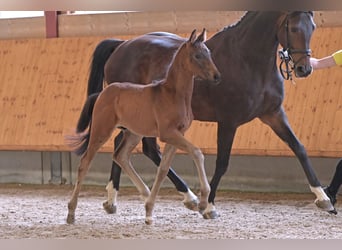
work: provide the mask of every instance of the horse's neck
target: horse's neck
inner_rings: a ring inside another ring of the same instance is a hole
[[[281,12],[248,12],[240,21],[233,25],[225,28],[206,42],[207,46],[211,49],[215,48],[217,45],[226,47],[228,51],[239,51],[239,58],[242,54],[249,55],[254,55],[256,54],[263,55],[254,59],[259,60],[269,60],[270,56],[275,59],[277,49],[279,45],[279,41],[277,40],[278,22]],[[234,41],[236,42],[228,42],[228,44],[223,44],[227,41]]]

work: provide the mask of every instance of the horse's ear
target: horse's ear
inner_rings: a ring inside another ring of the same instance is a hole
[[[206,30],[204,27],[202,33],[198,36],[196,42],[202,42],[206,41],[207,35]]]
[[[194,43],[196,39],[196,29],[194,29],[191,34],[189,40],[190,43]]]

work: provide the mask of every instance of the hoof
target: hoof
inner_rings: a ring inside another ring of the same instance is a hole
[[[115,214],[117,210],[117,207],[112,204],[109,204],[108,201],[106,201],[103,203],[103,207],[105,211],[109,214]]]
[[[327,212],[330,214],[337,215],[338,211],[337,213],[336,209],[334,209]]]
[[[146,217],[145,220],[145,224],[147,225],[151,225],[153,221],[151,217]]]
[[[315,203],[317,207],[325,211],[331,212],[329,211],[334,211],[335,209],[330,200],[320,200],[316,199],[314,203]]]
[[[335,195],[332,195],[329,191],[328,187],[324,187],[323,190],[327,195],[331,202],[333,206],[336,204],[337,200]]]
[[[75,220],[75,215],[69,214],[68,214],[67,219],[67,223],[70,224],[74,224]]]
[[[212,210],[214,211],[204,212],[202,214],[203,218],[206,219],[215,219],[219,217],[219,215],[216,210]]]
[[[188,209],[194,211],[198,211],[199,209],[198,210],[199,201],[198,199],[194,199],[192,200],[183,202],[184,206]]]

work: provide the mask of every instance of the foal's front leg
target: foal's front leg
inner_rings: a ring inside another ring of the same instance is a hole
[[[162,157],[160,165],[157,171],[156,177],[152,187],[150,196],[147,199],[145,205],[146,214],[145,221],[146,224],[152,224],[152,214],[156,198],[160,189],[160,187],[168,172],[170,167],[171,162],[176,152],[176,148],[170,144],[166,144],[165,147]]]
[[[198,208],[201,213],[207,208],[208,204],[208,199],[210,191],[210,185],[209,185],[205,171],[204,162],[204,156],[200,149],[196,147],[188,141],[185,138],[177,129],[176,131],[163,138],[161,137],[160,139],[165,142],[174,146],[188,153],[192,158],[196,166],[198,174],[200,185],[200,190],[201,194],[200,201]],[[202,215],[205,217],[205,214]]]

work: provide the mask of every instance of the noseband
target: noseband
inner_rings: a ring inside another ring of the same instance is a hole
[[[294,68],[295,68],[298,61],[307,56],[311,56],[311,49],[292,49],[291,47],[291,43],[289,35],[289,19],[290,15],[288,14],[284,20],[286,33],[286,38],[287,44],[286,48],[279,50],[279,57],[281,61],[279,67],[280,72],[282,76],[285,80],[292,80],[292,73]],[[297,54],[303,54],[303,55],[296,63],[293,59],[292,54]],[[310,12],[306,12],[304,13],[308,13]]]

